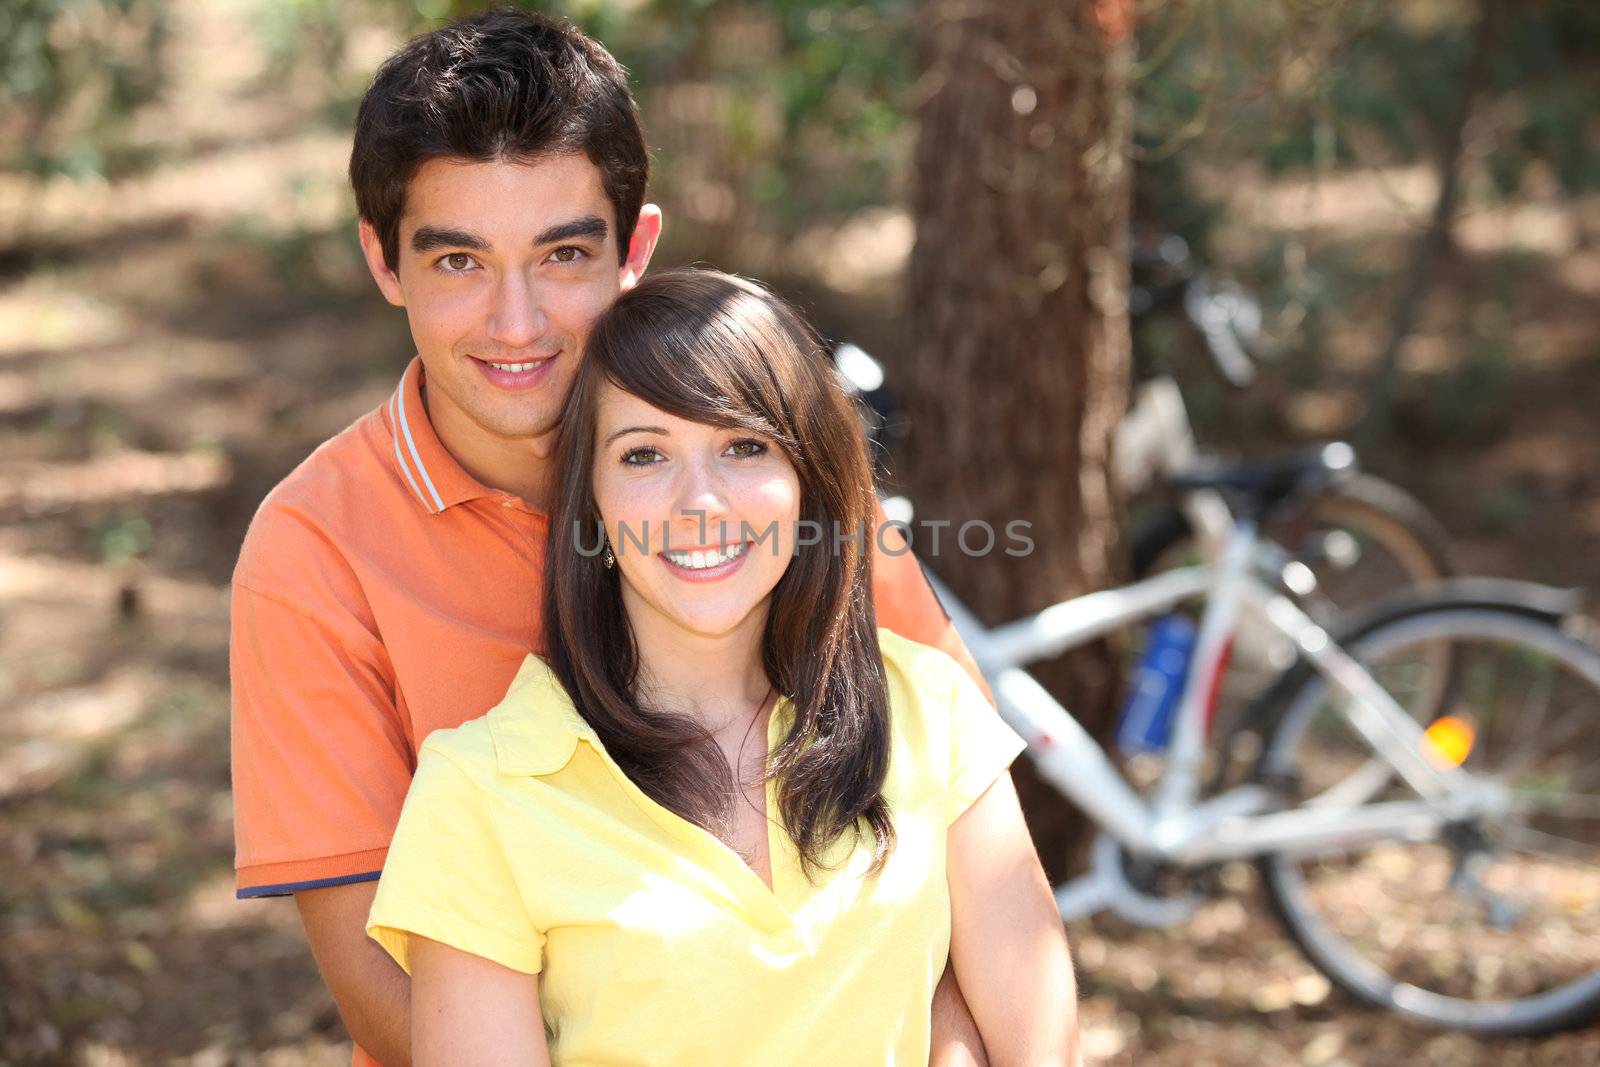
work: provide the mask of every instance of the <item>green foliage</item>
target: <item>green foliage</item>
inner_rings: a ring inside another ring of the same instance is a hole
[[[112,516],[96,526],[92,534],[97,556],[103,564],[124,562],[144,555],[151,546],[152,528],[145,516],[133,513],[125,513]]]
[[[349,239],[357,225],[353,209],[348,216],[326,225],[280,229],[263,226],[257,219],[243,218],[235,220],[225,231],[229,252],[249,251],[252,259],[259,262],[282,293],[292,296],[301,307],[330,309],[368,298],[371,284],[357,246]],[[219,284],[214,278],[208,284]]]
[[[913,36],[915,0],[641,0],[561,0],[533,3],[520,5],[567,17],[604,43],[629,70],[656,156],[655,195],[696,215],[707,183],[718,186],[720,208],[706,209],[702,224],[743,224],[759,218],[762,229],[784,239],[808,225],[839,219],[863,207],[893,202],[903,193],[900,169],[905,157],[909,89],[914,78]],[[406,6],[416,30],[491,6],[480,0],[418,0]],[[692,93],[702,94],[696,107],[681,103]]]
[[[1538,159],[1552,164],[1568,191],[1600,189],[1600,160],[1593,151],[1592,117],[1600,108],[1600,7],[1587,0],[1403,0],[1399,3],[1359,0],[1333,4],[1308,0],[1175,0],[1154,7],[1140,29],[1142,66],[1136,87],[1140,142],[1147,158],[1182,150],[1187,158],[1258,159],[1273,172],[1432,160],[1466,92],[1480,91],[1494,122],[1478,128],[1502,190],[1515,190],[1526,168]],[[1489,2],[1498,5],[1487,76],[1482,85],[1464,84],[1479,13]]]
[[[1285,384],[1298,391],[1319,389],[1351,375],[1361,355],[1383,350],[1397,297],[1412,285],[1407,247],[1427,223],[1429,203],[1408,207],[1402,202],[1420,167],[1434,173],[1452,139],[1461,134],[1462,213],[1495,209],[1500,201],[1531,196],[1549,202],[1600,190],[1600,153],[1595,152],[1595,115],[1600,114],[1600,4],[1579,0],[1169,0],[1145,10],[1135,82],[1136,219],[1146,227],[1183,235],[1204,262],[1241,280],[1262,300]],[[1483,329],[1475,322],[1469,337],[1451,341],[1446,371],[1398,383],[1395,396],[1406,417],[1397,431],[1433,439],[1479,442],[1502,428],[1516,369],[1508,328]],[[1385,221],[1353,216],[1280,235],[1250,226],[1230,226],[1228,253],[1214,255],[1212,231],[1238,180],[1319,189],[1321,203],[1334,207],[1388,188],[1394,200],[1377,208]],[[1457,291],[1458,301],[1490,301],[1507,318],[1521,284],[1491,276],[1491,292]],[[1548,250],[1507,266],[1520,281],[1540,269]],[[1488,49],[1474,62],[1483,24],[1489,26]],[[1377,173],[1377,182],[1347,180],[1361,169]],[[1470,121],[1459,126],[1468,98],[1473,102]],[[1214,203],[1194,190],[1217,189]]]
[[[119,161],[134,158],[119,152],[123,126],[139,107],[156,97],[163,85],[163,51],[169,31],[166,7],[160,0],[9,0],[0,6],[0,146],[0,164],[38,175],[65,174],[78,178],[115,175]]]
[[[1513,483],[1489,487],[1477,503],[1478,521],[1484,532],[1494,535],[1504,536],[1515,531],[1527,521],[1533,510],[1533,503],[1526,489]]]
[[[1492,437],[1501,429],[1508,414],[1506,400],[1511,379],[1512,353],[1506,341],[1496,336],[1476,338],[1470,345],[1459,369],[1428,390],[1427,409],[1435,437],[1464,443],[1481,442]]]

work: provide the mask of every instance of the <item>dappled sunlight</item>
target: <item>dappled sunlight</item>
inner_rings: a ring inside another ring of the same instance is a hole
[[[346,174],[354,100],[375,66],[406,37],[423,5],[170,1],[169,85],[118,130],[126,160],[0,173],[0,812],[0,1061],[84,1064],[345,1065],[350,1046],[308,952],[292,900],[235,900],[229,757],[228,580],[243,532],[265,493],[322,441],[386,400],[413,349],[405,315],[376,294],[359,253]],[[904,77],[897,93],[925,92],[870,48],[907,6],[861,4],[782,7],[794,25],[748,4],[683,4],[634,76],[663,82],[645,116],[668,243],[656,266],[710,259],[799,295],[828,338],[857,341],[884,359],[893,391],[925,364],[903,341],[904,276],[915,242],[906,170],[914,130],[876,83]],[[1490,189],[1483,156],[1473,157],[1453,243],[1399,357],[1395,429],[1362,454],[1363,465],[1405,485],[1441,515],[1466,569],[1600,588],[1600,517],[1593,443],[1600,400],[1600,194],[1560,188],[1536,168],[1507,192]],[[1325,159],[1293,166],[1205,158],[1170,193],[1218,214],[1195,258],[1262,296],[1278,348],[1249,393],[1226,391],[1204,365],[1186,400],[1206,448],[1252,456],[1350,432],[1364,413],[1413,240],[1426,227],[1440,184],[1433,164]],[[1248,865],[1219,872],[1226,893],[1174,930],[1142,930],[1107,916],[1069,926],[1082,992],[1083,1051],[1108,1066],[1600,1064],[1595,1030],[1533,1043],[1479,1041],[1418,1030],[1352,1005],[1284,937]],[[1404,897],[1447,876],[1435,856],[1384,854],[1324,886],[1332,909],[1363,933],[1374,892]],[[1593,880],[1544,869],[1532,874],[1587,916],[1600,909]],[[628,0],[613,7],[630,33],[649,24],[657,5]],[[816,45],[803,69],[778,55],[790,35]],[[1600,951],[1593,926],[1565,928],[1576,950]],[[721,26],[696,42],[692,9],[716,12]],[[811,92],[818,122],[786,127]],[[1429,942],[1418,957],[1457,963],[1450,946]],[[1060,220],[1038,219],[1041,247]]]
[[[0,801],[57,785],[77,768],[95,742],[107,739],[136,720],[156,688],[154,674],[147,668],[124,666],[92,685],[53,690],[11,708],[0,725],[0,739],[6,742],[0,750]]]
[[[20,354],[46,352],[65,353],[80,349],[99,349],[124,337],[133,323],[100,296],[77,285],[67,284],[58,275],[35,275],[19,285],[0,289],[0,371],[9,371],[8,364]]]
[[[210,490],[226,484],[231,474],[226,458],[212,454],[169,455],[123,450],[77,464],[31,462],[19,463],[0,463],[0,507],[33,511],[114,500]]]

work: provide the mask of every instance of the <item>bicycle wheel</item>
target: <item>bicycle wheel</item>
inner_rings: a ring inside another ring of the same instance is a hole
[[[1399,487],[1374,476],[1358,473],[1331,485],[1297,507],[1269,520],[1262,534],[1308,563],[1317,577],[1320,597],[1335,608],[1343,611],[1403,587],[1429,585],[1456,573],[1447,532],[1422,504]],[[1197,558],[1190,521],[1176,506],[1160,512],[1135,533],[1131,563],[1136,579]],[[1346,543],[1329,548],[1329,536],[1348,538]]]
[[[1342,644],[1407,711],[1436,724],[1429,735],[1454,752],[1464,770],[1509,788],[1515,810],[1501,816],[1449,825],[1434,841],[1389,841],[1346,854],[1308,858],[1273,853],[1258,861],[1271,903],[1304,954],[1340,988],[1361,1000],[1429,1024],[1481,1034],[1532,1035],[1579,1025],[1600,1015],[1600,652],[1569,635],[1550,620],[1504,607],[1437,599],[1406,606]],[[1372,752],[1338,712],[1322,676],[1300,670],[1258,765],[1262,779],[1290,792],[1287,802],[1338,808],[1417,798]],[[1445,647],[1451,676],[1442,709],[1430,673]]]

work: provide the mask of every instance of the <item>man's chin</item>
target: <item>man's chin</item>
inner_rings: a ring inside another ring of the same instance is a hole
[[[540,454],[546,455],[553,446],[554,431],[558,428],[558,418],[542,413],[536,417],[508,417],[503,413],[496,413],[488,417],[477,420],[481,426],[497,437],[520,442],[541,442],[551,438],[551,442]]]

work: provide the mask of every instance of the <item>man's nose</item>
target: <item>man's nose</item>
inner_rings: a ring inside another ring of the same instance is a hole
[[[496,290],[486,330],[491,339],[510,348],[529,348],[542,337],[547,327],[547,320],[540,303],[538,289],[518,272],[509,272],[503,279]]]

